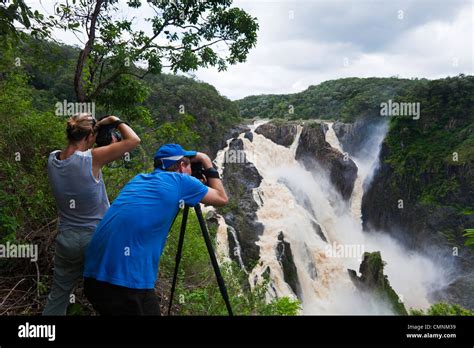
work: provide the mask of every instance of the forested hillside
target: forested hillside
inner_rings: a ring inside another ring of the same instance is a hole
[[[311,86],[299,93],[283,95],[265,95],[249,96],[237,101],[242,117],[281,118],[310,119],[310,118],[333,119],[349,122],[358,117],[378,116],[380,111],[380,103],[394,98],[416,82],[428,82],[424,80],[414,80],[394,78],[358,78],[354,77],[327,81],[320,84]]]

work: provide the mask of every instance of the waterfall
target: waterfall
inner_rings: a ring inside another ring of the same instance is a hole
[[[342,153],[343,151],[340,143],[338,138],[337,137],[333,128],[333,123],[331,122],[326,123],[326,124],[328,127],[328,129],[326,133],[326,140],[332,147],[336,149]]]
[[[298,125],[295,140],[290,147],[281,146],[255,132],[257,125],[249,126],[253,135],[252,142],[240,133],[247,159],[255,166],[262,178],[260,186],[252,194],[259,207],[256,213],[258,221],[264,225],[264,231],[257,243],[260,248],[260,260],[248,276],[252,286],[255,279],[263,282],[263,274],[270,270],[270,290],[267,295],[269,299],[282,296],[299,297],[302,305],[302,314],[393,314],[389,305],[359,292],[352,283],[347,272],[348,268],[358,271],[363,252],[380,251],[383,259],[387,263],[384,271],[393,287],[407,307],[425,308],[429,306],[428,294],[431,284],[437,282],[441,276],[433,262],[420,255],[409,253],[386,234],[369,234],[362,231],[360,210],[364,187],[368,185],[378,164],[378,158],[381,144],[387,131],[387,126],[383,125],[374,132],[360,156],[350,157],[358,167],[358,175],[349,205],[341,200],[324,170],[307,171],[295,158],[302,127]],[[285,280],[282,265],[275,254],[280,233],[290,246],[301,292],[297,295]],[[338,151],[343,151],[331,123],[327,123],[326,141]],[[224,148],[218,155],[218,168],[222,172]],[[342,256],[334,252],[342,248],[346,251]],[[315,226],[321,227],[318,234]]]

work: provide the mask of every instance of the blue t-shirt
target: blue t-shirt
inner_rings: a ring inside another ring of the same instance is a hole
[[[153,289],[156,282],[159,262],[173,220],[180,208],[180,201],[193,207],[208,193],[208,188],[198,180],[190,175],[173,172],[162,171],[158,169],[151,173],[137,175],[124,187],[107,212],[97,227],[86,253],[84,272],[84,276],[121,286],[138,289]]]

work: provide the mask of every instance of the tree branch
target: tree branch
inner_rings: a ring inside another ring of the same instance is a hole
[[[127,72],[127,74],[137,77],[137,78],[142,79],[147,75],[149,74],[149,70],[146,71],[141,75],[131,72]]]
[[[116,70],[113,74],[109,76],[106,80],[98,84],[98,85],[92,94],[91,93],[90,99],[92,100],[100,93],[102,89],[108,85],[116,79],[121,75],[130,72],[125,72],[120,70]]]
[[[95,39],[95,34],[97,18],[104,0],[97,0],[94,10],[91,17],[90,30],[88,34],[89,38],[84,48],[80,53],[77,64],[75,74],[74,80],[74,84],[77,102],[85,102],[86,96],[83,87],[82,78],[85,62],[92,49],[93,44]]]

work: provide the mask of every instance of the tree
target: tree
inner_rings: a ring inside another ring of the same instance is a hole
[[[217,66],[220,72],[230,65],[245,61],[249,50],[256,45],[258,25],[256,19],[239,8],[230,8],[231,0],[204,1],[200,0],[146,0],[127,0],[127,6],[137,9],[149,5],[151,16],[145,20],[151,24],[152,34],[148,35],[142,30],[135,28],[131,19],[117,19],[116,15],[120,9],[117,0],[75,0],[71,1],[57,2],[56,14],[61,17],[61,22],[76,31],[80,26],[88,38],[78,57],[75,73],[74,85],[77,100],[81,102],[93,100],[109,85],[123,75],[132,75],[142,78],[149,73],[158,74],[165,68],[169,68],[174,72],[180,71],[185,72],[198,69],[200,67]],[[134,67],[140,62],[147,62],[147,67],[143,73]],[[225,52],[222,56],[213,47]]]
[[[26,30],[29,30],[31,35],[39,37],[48,37],[50,30],[53,26],[61,26],[51,15],[47,21],[42,14],[37,11],[32,11],[30,7],[26,4],[24,0],[0,0],[0,38],[3,42],[7,37],[11,37],[17,40],[23,36]]]

